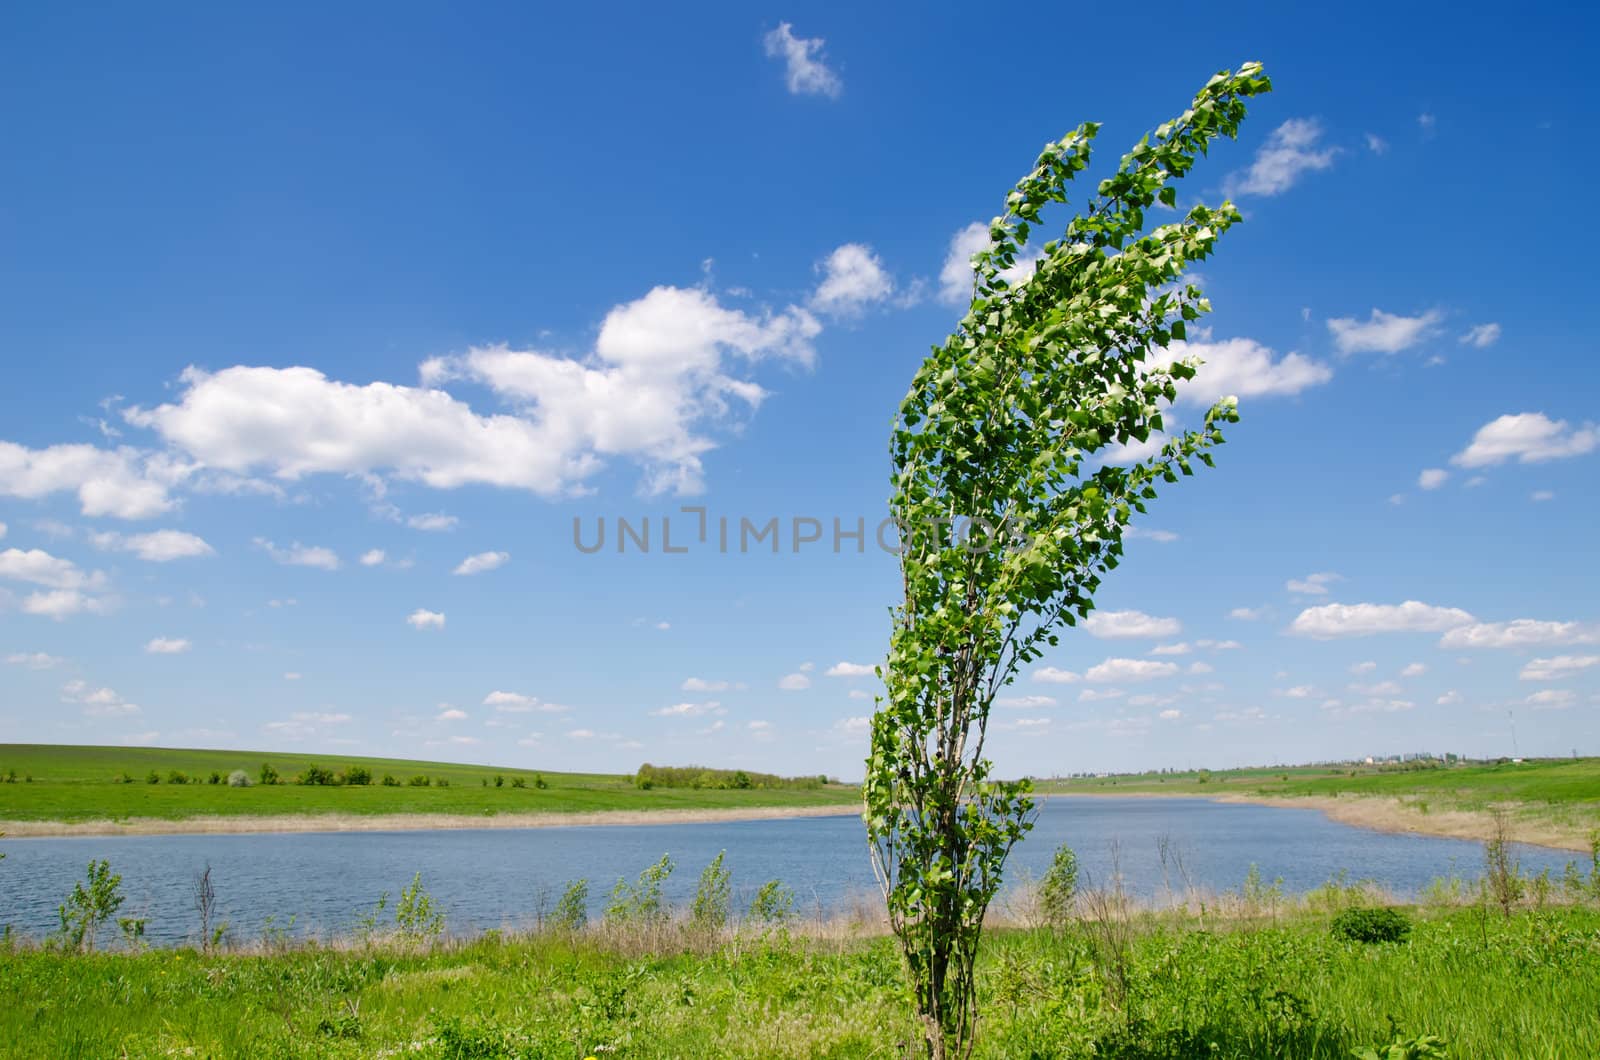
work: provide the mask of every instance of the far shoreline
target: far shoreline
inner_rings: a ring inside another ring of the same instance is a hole
[[[361,815],[353,814],[204,815],[175,819],[153,818],[101,819],[78,821],[40,820],[0,820],[0,831],[5,839],[131,836],[390,832],[691,824],[860,815],[859,804],[849,803],[828,805],[739,807],[694,809],[620,810],[478,815],[464,814],[414,813]]]
[[[1482,842],[1492,837],[1496,821],[1490,812],[1463,810],[1444,810],[1425,814],[1398,797],[1373,795],[1299,796],[1252,795],[1232,792],[1215,794],[1178,791],[1119,791],[1096,790],[1040,792],[1040,798],[1109,798],[1198,799],[1219,803],[1249,804],[1282,808],[1316,810],[1338,823],[1384,833],[1418,835]],[[1507,835],[1511,842],[1560,850],[1589,853],[1588,837],[1575,826],[1566,827],[1554,821],[1520,819],[1513,813],[1507,819]],[[1526,804],[1507,803],[1507,809],[1525,808]]]

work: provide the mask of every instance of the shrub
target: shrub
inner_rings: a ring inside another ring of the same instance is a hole
[[[434,782],[435,786],[442,788],[446,788],[450,786],[450,781],[446,778],[442,777],[436,779]]]
[[[418,774],[411,777],[407,784],[412,787],[427,787],[431,784],[429,778],[425,775]]]
[[[396,907],[396,923],[403,938],[411,942],[425,942],[437,937],[443,932],[444,919],[435,902],[422,887],[420,873],[416,873],[410,885],[403,889]]]
[[[362,766],[356,765],[351,765],[344,770],[343,781],[346,785],[359,786],[366,786],[372,783],[372,775],[370,770]]]
[[[189,783],[190,778],[184,772],[174,769],[169,772],[167,779],[169,784],[182,785]]]
[[[251,786],[253,782],[248,774],[243,769],[235,769],[228,774],[227,782],[230,787],[243,788]]]
[[[501,775],[496,774],[493,779],[494,786],[497,788],[503,787],[506,779]]]
[[[724,866],[725,850],[719,852],[702,872],[691,908],[691,923],[695,929],[707,932],[719,932],[726,926],[729,916],[731,889],[731,873]]]
[[[67,901],[58,907],[60,925],[58,941],[68,948],[81,952],[94,951],[97,929],[113,917],[124,901],[121,891],[121,877],[110,873],[108,861],[92,861],[88,863],[86,887],[83,882],[77,883]]]
[[[385,773],[381,780],[381,785],[389,787],[401,786],[400,781],[391,774]]]
[[[221,783],[222,779],[222,774],[216,770],[210,772],[208,779],[208,783],[212,785],[217,785]]]
[[[146,780],[146,784],[159,784],[161,780],[159,773],[152,769],[147,775]]]
[[[523,789],[527,787],[525,778],[519,776],[513,778],[511,782],[511,787],[515,789]]]
[[[120,772],[113,779],[113,783],[122,784],[129,784],[134,783],[135,778],[125,772]]]
[[[1075,909],[1077,893],[1078,863],[1075,853],[1069,845],[1063,844],[1056,850],[1051,864],[1039,886],[1038,893],[1040,912],[1046,923],[1053,927],[1063,927],[1072,919]]]
[[[332,786],[337,782],[332,770],[312,764],[307,766],[300,776],[298,782],[303,785],[312,786]]]
[[[1332,933],[1337,937],[1355,942],[1368,943],[1403,942],[1408,938],[1411,930],[1411,922],[1402,911],[1391,908],[1352,908],[1341,913],[1333,919],[1331,926]]]
[[[554,927],[570,931],[579,931],[587,925],[587,914],[589,891],[587,879],[581,879],[567,885],[551,917],[551,922]]]
[[[657,924],[666,919],[667,910],[663,903],[661,892],[663,884],[675,867],[669,856],[664,854],[660,860],[641,873],[636,884],[630,885],[624,878],[619,878],[604,914],[607,921],[617,923]]]
[[[748,914],[750,920],[766,924],[782,924],[792,916],[795,899],[794,893],[775,878],[767,882],[760,888],[751,903]]]
[[[278,783],[279,775],[275,768],[269,763],[263,763],[259,772],[259,780],[262,785],[272,785]]]
[[[536,789],[543,790],[548,788],[549,786],[542,774],[536,774],[534,780],[534,786]]]

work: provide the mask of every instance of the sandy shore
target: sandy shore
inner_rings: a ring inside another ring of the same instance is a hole
[[[458,829],[513,829],[594,826],[662,825],[830,816],[860,815],[860,807],[852,803],[834,806],[754,807],[606,811],[559,813],[476,815],[441,814],[202,816],[176,820],[141,818],[71,822],[49,821],[0,821],[0,831],[6,838],[143,835],[416,831]]]
[[[1054,792],[1047,797],[1098,797],[1199,798],[1211,801],[1318,810],[1336,822],[1383,832],[1424,835],[1482,841],[1493,836],[1496,822],[1492,812],[1463,810],[1436,810],[1424,812],[1407,799],[1390,796],[1353,795],[1323,796],[1272,796],[1231,793],[1213,795],[1190,792],[1124,792],[1102,791]],[[1508,837],[1515,842],[1588,853],[1590,825],[1566,823],[1525,815],[1532,808],[1521,804],[1505,804]]]

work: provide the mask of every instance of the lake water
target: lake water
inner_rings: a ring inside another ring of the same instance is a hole
[[[768,879],[779,878],[796,892],[800,913],[826,912],[877,900],[860,818],[843,816],[699,824],[353,833],[45,838],[0,840],[0,924],[37,938],[56,928],[56,909],[92,859],[108,859],[128,898],[120,914],[147,917],[149,941],[168,944],[194,938],[193,884],[196,873],[209,863],[222,914],[238,940],[259,938],[267,918],[296,935],[333,936],[349,933],[384,891],[396,896],[417,871],[445,912],[451,934],[531,924],[542,893],[552,907],[567,881],[587,877],[594,915],[620,875],[631,879],[665,852],[678,866],[663,892],[678,905],[691,899],[701,867],[723,849],[740,906]],[[1288,893],[1308,891],[1343,870],[1353,879],[1374,879],[1400,895],[1412,895],[1440,875],[1475,877],[1482,871],[1482,845],[1469,841],[1379,833],[1334,823],[1316,811],[1174,798],[1044,798],[1035,829],[1012,855],[1007,875],[1042,874],[1057,846],[1065,841],[1076,850],[1087,883],[1108,879],[1114,843],[1126,888],[1149,898],[1165,890],[1158,846],[1163,836],[1180,852],[1193,885],[1213,892],[1238,888],[1253,862],[1268,882],[1280,876]],[[1576,855],[1537,847],[1516,848],[1525,872],[1559,871]],[[1169,872],[1174,890],[1183,882]]]

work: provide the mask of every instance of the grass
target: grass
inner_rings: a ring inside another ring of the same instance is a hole
[[[0,952],[0,1055],[72,1057],[128,1056],[362,1057],[401,1054],[423,1058],[894,1057],[913,1032],[896,951],[886,938],[819,939],[781,931],[707,941],[676,930],[644,939],[599,931],[485,938],[424,949],[391,944],[208,956],[189,950],[73,956],[35,950]],[[981,1057],[1245,1057],[1348,1058],[1354,1049],[1430,1033],[1446,1040],[1453,1058],[1600,1056],[1600,913],[1567,906],[1501,918],[1463,909],[1422,916],[1405,943],[1363,944],[1334,937],[1327,914],[1301,912],[1277,921],[1236,922],[1198,931],[1190,920],[1151,916],[1140,921],[1125,943],[1126,994],[1109,988],[1107,951],[1089,927],[992,931],[981,962]]]
[[[1471,763],[1421,767],[1410,765],[1264,767],[1232,770],[1126,774],[1049,780],[1037,785],[1041,792],[1063,794],[1151,794],[1256,799],[1303,799],[1322,806],[1386,806],[1394,812],[1351,813],[1334,815],[1356,823],[1446,834],[1483,836],[1496,810],[1508,813],[1515,838],[1587,850],[1590,834],[1600,828],[1600,757]]]
[[[842,785],[744,790],[638,787],[625,775],[567,773],[364,757],[179,749],[0,744],[0,779],[15,774],[15,782],[0,782],[0,821],[180,820],[200,816],[353,815],[430,814],[472,816],[609,811],[722,810],[759,807],[805,807],[854,804],[860,798],[854,788]],[[263,764],[270,764],[286,782],[313,763],[336,772],[357,764],[371,771],[373,783],[365,786],[310,786],[288,783],[237,788],[205,782],[214,770],[224,777],[237,768],[256,780]],[[189,775],[189,784],[172,784],[168,778],[173,769]],[[411,776],[428,776],[428,787],[408,786]],[[390,788],[379,782],[388,773],[402,784]],[[152,770],[162,782],[145,782]]]

